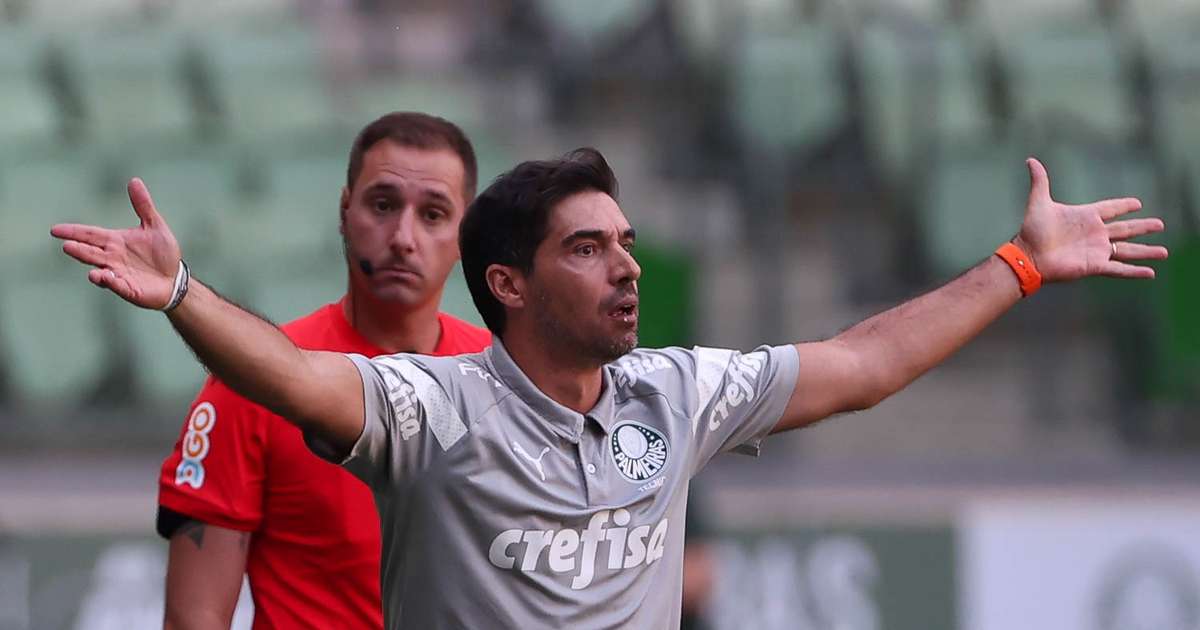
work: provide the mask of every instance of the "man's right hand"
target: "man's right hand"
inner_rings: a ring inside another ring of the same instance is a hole
[[[172,324],[201,361],[217,377],[241,395],[287,419],[344,456],[361,433],[364,425],[364,402],[361,377],[350,359],[340,353],[301,350],[274,325],[226,300],[194,279],[185,298],[168,316]],[[89,225],[63,224],[53,226],[51,235],[64,240],[63,252],[95,268],[88,272],[89,281],[144,309],[162,309],[170,303],[181,258],[179,245],[163,218],[159,215],[143,182],[135,177],[128,186],[129,197],[141,226],[127,229],[107,229]]]
[[[51,235],[63,240],[63,251],[70,256],[95,268],[88,272],[88,279],[97,286],[108,289],[132,304],[146,309],[160,309],[166,306],[171,297],[181,255],[177,241],[164,220],[155,208],[148,190],[142,180],[134,177],[128,185],[128,193],[133,208],[140,221],[140,227],[124,229],[110,229],[81,224],[56,224],[51,229]]]

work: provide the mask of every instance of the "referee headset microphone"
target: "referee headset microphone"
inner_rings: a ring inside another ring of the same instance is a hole
[[[357,252],[353,252],[348,239],[343,231],[339,229],[342,240],[344,256],[348,261],[352,258],[357,261],[358,266],[365,276],[372,276],[375,272],[375,268],[372,262],[367,257],[359,255]]]

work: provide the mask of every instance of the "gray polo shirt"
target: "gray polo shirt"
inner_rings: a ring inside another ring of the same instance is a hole
[[[379,513],[383,540],[381,575],[386,628],[674,628],[679,626],[685,509],[690,479],[717,453],[734,449],[756,453],[760,442],[779,419],[794,388],[799,362],[794,346],[761,347],[750,353],[711,348],[638,350],[604,367],[601,399],[586,416],[569,410],[543,395],[518,368],[499,341],[483,353],[453,357],[350,355],[362,376],[366,406],[365,430],[341,464],[372,487]]]

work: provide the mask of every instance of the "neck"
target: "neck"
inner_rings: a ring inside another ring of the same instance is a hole
[[[599,399],[603,383],[601,365],[589,364],[577,360],[565,360],[535,341],[535,335],[509,333],[503,338],[504,348],[519,368],[541,392],[554,401],[578,413],[585,414],[595,407]]]
[[[379,300],[368,291],[357,289],[352,279],[346,298],[343,303],[343,310],[347,320],[355,330],[373,345],[387,353],[407,352],[431,355],[440,340],[441,330],[438,313],[441,295],[440,291],[424,304],[415,306]]]

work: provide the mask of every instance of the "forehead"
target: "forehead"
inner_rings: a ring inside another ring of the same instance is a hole
[[[572,195],[559,202],[552,210],[547,223],[547,236],[564,236],[578,231],[589,230],[599,230],[619,235],[630,229],[631,225],[614,199],[607,194],[597,191],[584,191]]]
[[[465,174],[462,162],[458,155],[449,148],[418,148],[401,145],[389,139],[383,139],[372,146],[363,155],[362,167],[354,184],[354,191],[360,192],[370,187],[381,184],[391,185],[410,193],[433,191],[448,197],[459,207],[465,206],[463,191]]]

